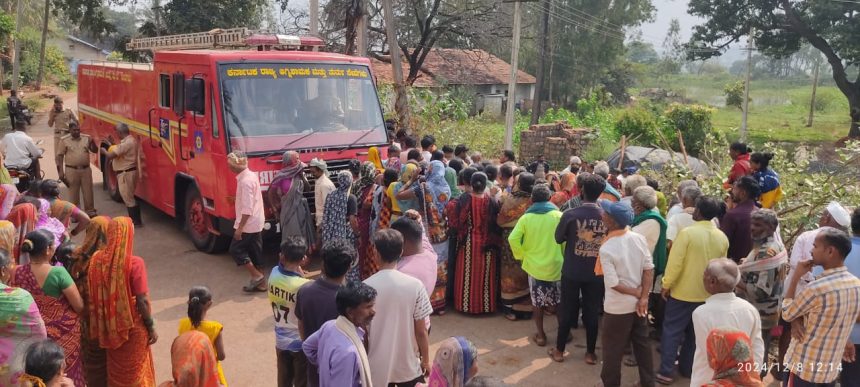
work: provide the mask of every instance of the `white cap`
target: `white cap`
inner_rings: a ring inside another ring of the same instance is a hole
[[[571,156],[569,160],[569,164],[574,165],[578,165],[578,166],[582,164],[582,160],[577,156]]]
[[[840,225],[844,227],[849,227],[851,223],[851,217],[849,212],[839,203],[835,201],[831,201],[827,206],[827,211],[836,222]]]

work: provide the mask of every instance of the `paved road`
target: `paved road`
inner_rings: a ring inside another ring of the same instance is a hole
[[[264,294],[246,295],[240,289],[247,279],[245,272],[236,268],[229,256],[204,254],[197,251],[171,218],[150,207],[144,206],[143,215],[145,227],[138,229],[135,239],[135,254],[143,257],[147,265],[152,302],[159,340],[153,347],[158,381],[170,379],[170,345],[175,337],[179,319],[186,315],[187,290],[193,285],[206,285],[213,291],[214,302],[207,318],[223,322],[226,359],[223,366],[229,383],[234,386],[274,386],[276,372],[271,308]],[[584,365],[584,330],[573,331],[574,341],[569,350],[573,353],[564,364],[553,363],[546,355],[545,349],[531,344],[528,338],[534,331],[531,321],[509,322],[500,316],[470,317],[451,311],[446,316],[434,316],[431,338],[431,353],[435,353],[438,343],[449,336],[460,335],[471,339],[479,349],[479,374],[492,378],[493,385],[550,386],[592,386],[599,382],[600,367]],[[101,173],[94,169],[96,184],[96,206],[100,214],[112,216],[126,215],[123,205],[110,200],[101,188]],[[48,155],[53,155],[51,133],[43,116],[30,132],[35,138],[44,140]],[[637,380],[635,368],[624,367],[625,386]],[[42,166],[49,178],[56,178],[56,169],[52,161],[46,159]],[[555,342],[555,318],[549,317],[546,322],[550,342]],[[267,262],[270,268],[277,261],[270,247]],[[71,95],[66,98],[67,106],[76,109],[76,100]],[[680,386],[689,380],[681,379],[675,385]]]

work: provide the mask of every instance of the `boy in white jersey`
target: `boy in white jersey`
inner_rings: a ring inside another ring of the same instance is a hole
[[[280,247],[279,264],[273,268],[268,280],[268,294],[272,309],[275,322],[275,327],[278,379],[278,387],[293,386],[305,386],[307,382],[307,362],[302,349],[302,342],[300,337],[295,313],[296,295],[300,287],[310,281],[304,277],[304,273],[301,266],[307,262],[306,252],[307,248],[304,238],[297,236],[287,237]]]

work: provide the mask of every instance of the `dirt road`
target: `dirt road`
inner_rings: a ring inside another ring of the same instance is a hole
[[[187,290],[193,285],[206,285],[213,291],[214,304],[207,317],[223,323],[226,358],[223,365],[230,386],[275,386],[276,376],[272,313],[265,294],[246,295],[240,289],[247,279],[246,274],[237,268],[227,254],[211,255],[198,252],[171,218],[144,204],[143,211],[144,227],[136,231],[134,251],[146,261],[153,308],[159,339],[153,348],[158,381],[170,379],[170,346],[177,333],[178,320],[186,315]],[[468,317],[451,311],[444,316],[432,317],[431,353],[435,353],[438,342],[452,335],[466,336],[478,346],[480,375],[491,377],[495,385],[547,386],[592,386],[599,382],[600,366],[587,366],[583,361],[585,333],[582,329],[573,331],[574,341],[569,350],[573,353],[563,364],[553,363],[546,354],[546,350],[531,343],[528,339],[533,332],[533,323],[529,321],[509,322],[500,315],[481,317]],[[47,157],[41,165],[49,178],[56,178],[57,172],[52,157],[52,132],[46,126],[46,119],[42,117],[29,133],[35,138],[43,140]],[[96,206],[100,214],[112,216],[126,215],[124,206],[110,200],[101,188],[101,173],[94,168],[96,182]],[[634,368],[624,367],[624,384],[628,385],[638,379]],[[546,323],[550,343],[555,341],[555,317],[548,317]],[[66,105],[77,110],[75,97],[70,95],[66,97]],[[270,251],[267,262],[270,267],[275,264],[276,257]],[[689,380],[681,379],[674,384],[679,387]],[[655,352],[655,361],[660,358]]]

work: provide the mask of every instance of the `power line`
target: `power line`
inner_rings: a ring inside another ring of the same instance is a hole
[[[529,3],[528,6],[537,11],[544,12],[548,12],[553,17],[561,21],[569,23],[581,28],[589,29],[596,33],[612,38],[619,39],[623,41],[626,39],[626,35],[599,29],[597,25],[588,25],[581,21],[572,19],[566,16],[552,12],[541,5],[536,5]]]

